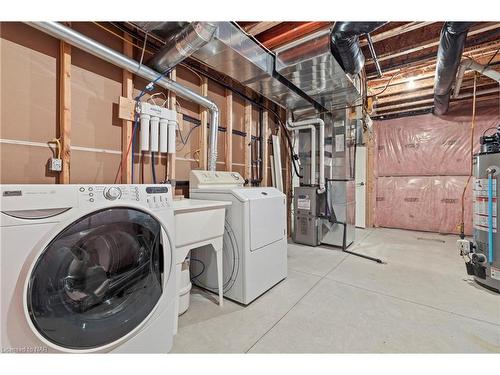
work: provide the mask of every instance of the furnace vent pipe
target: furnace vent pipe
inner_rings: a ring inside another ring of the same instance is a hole
[[[152,57],[148,63],[155,70],[162,72],[172,68],[178,64],[211,41],[216,31],[217,27],[214,23],[206,22],[191,22],[183,28],[175,35],[169,39],[163,47]]]
[[[332,53],[335,57],[346,73],[353,75],[357,75],[362,69],[365,63],[365,59],[359,43],[359,36],[370,33],[387,23],[388,22],[336,22],[332,29],[330,36]],[[376,54],[373,58],[376,59]]]
[[[287,129],[292,131],[309,129],[311,133],[311,184],[314,185],[316,181],[316,144],[317,140],[316,133],[316,124],[319,128],[319,179],[318,186],[319,184],[318,194],[325,192],[324,162],[324,121],[320,118],[315,118],[295,122],[287,121]]]
[[[446,22],[441,31],[440,39],[437,56],[434,91],[434,112],[439,115],[445,114],[448,110],[452,86],[457,74],[466,40],[468,29],[474,23],[470,22]]]
[[[457,77],[455,83],[453,95],[453,98],[458,98],[464,75],[466,70],[473,70],[494,80],[497,82],[500,82],[500,73],[489,67],[484,65],[479,64],[471,59],[464,59],[460,65]]]
[[[140,64],[136,61],[80,33],[57,22],[28,22],[27,24],[35,28],[78,48],[88,53],[150,81],[158,79],[160,73],[146,66]],[[155,84],[175,93],[184,99],[189,100],[207,109],[210,113],[210,139],[209,144],[208,167],[210,171],[216,171],[217,149],[217,139],[219,123],[219,110],[216,104],[207,98],[165,77],[161,77]]]

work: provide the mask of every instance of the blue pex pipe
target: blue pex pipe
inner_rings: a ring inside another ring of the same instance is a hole
[[[487,188],[488,200],[488,253],[488,261],[491,265],[493,261],[493,203],[493,193],[492,182],[493,182],[491,172],[488,175],[488,184]]]

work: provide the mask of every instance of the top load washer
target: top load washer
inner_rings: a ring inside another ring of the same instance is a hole
[[[248,304],[282,280],[287,277],[287,241],[286,218],[286,196],[277,189],[270,187],[243,187],[244,181],[241,175],[235,172],[213,172],[193,169],[190,173],[190,198],[233,202],[232,205],[226,208],[226,213],[223,252],[224,296],[243,304]],[[215,292],[218,291],[214,255],[207,251],[193,251],[191,265],[195,284]]]
[[[4,352],[71,352],[75,353],[102,352],[168,352],[172,346],[176,295],[173,259],[174,231],[171,185],[1,185],[1,345]]]

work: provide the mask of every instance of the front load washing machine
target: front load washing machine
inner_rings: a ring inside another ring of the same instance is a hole
[[[172,194],[170,185],[1,185],[1,347],[3,352],[138,352],[149,353],[168,352],[172,346],[176,295],[173,259],[174,233],[174,218],[171,206]]]
[[[286,218],[286,196],[277,189],[270,187],[243,187],[244,179],[237,172],[212,172],[193,169],[190,173],[190,198],[232,202],[232,205],[226,208],[225,230],[223,240],[223,274],[224,296],[245,305],[251,302],[271,288],[287,276],[287,241]],[[210,251],[194,250],[191,257],[191,268],[195,284],[214,292],[218,292],[215,254]]]

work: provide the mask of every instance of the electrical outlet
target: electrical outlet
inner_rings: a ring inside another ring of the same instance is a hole
[[[62,170],[62,159],[55,158],[51,158],[49,161],[49,170],[55,172],[61,172]]]
[[[470,253],[470,242],[471,241],[459,239],[461,240],[457,240],[457,246],[460,252],[460,255],[466,255]]]

